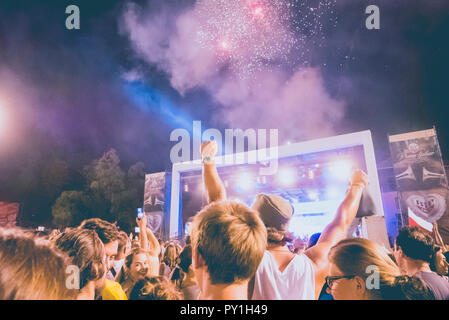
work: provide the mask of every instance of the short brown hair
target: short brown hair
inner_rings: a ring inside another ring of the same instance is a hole
[[[122,252],[124,253],[126,249],[126,245],[129,239],[127,234],[123,231],[119,231],[118,246],[118,253]]]
[[[403,250],[402,251],[405,255],[411,259],[417,260],[421,260],[429,263],[433,260],[434,250],[434,241],[431,236],[428,235],[419,230],[417,227],[405,227],[400,230],[396,239],[396,245]]]
[[[80,288],[82,288],[90,281],[98,280],[102,278],[105,271],[105,267],[103,262],[104,252],[103,244],[95,231],[75,228],[77,229],[67,229],[54,239],[54,244],[62,251],[68,254],[69,257],[72,258],[72,263],[78,266],[80,270]]]
[[[192,248],[197,250],[206,263],[212,284],[229,284],[246,280],[252,277],[255,273],[266,249],[267,239],[266,229],[257,212],[242,204],[231,202],[215,202],[202,209],[194,218],[192,232]]]
[[[103,244],[107,244],[111,242],[115,241],[119,239],[119,230],[116,225],[107,221],[97,218],[93,218],[82,221],[80,228],[85,229],[92,230],[96,232],[103,243]]]
[[[66,288],[66,269],[70,262],[69,258],[64,254],[51,247],[48,241],[25,234],[22,230],[17,228],[9,229],[4,229],[0,228],[0,264],[1,268],[0,277],[0,300],[64,300],[76,298],[75,292]]]

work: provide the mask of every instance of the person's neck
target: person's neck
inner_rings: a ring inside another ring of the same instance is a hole
[[[423,261],[419,260],[414,260],[408,259],[407,258],[405,267],[405,271],[408,276],[413,276],[418,272],[422,271],[423,272],[431,272],[430,266],[428,262]]]
[[[269,245],[267,248],[268,251],[276,255],[280,253],[283,257],[286,253],[287,254],[293,255],[294,253],[291,252],[287,245],[281,246],[283,245]]]
[[[95,282],[93,281],[89,281],[80,291],[78,295],[77,300],[95,300]]]
[[[248,299],[247,295],[247,291],[248,281],[244,281],[246,282],[240,283],[214,285],[210,284],[202,294],[200,299],[209,300],[246,300]]]
[[[269,244],[267,248],[268,251],[286,251],[290,252],[290,251],[287,245],[281,246],[283,245],[273,244]]]

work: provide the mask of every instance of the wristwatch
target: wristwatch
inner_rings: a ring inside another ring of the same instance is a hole
[[[212,162],[212,158],[208,156],[207,156],[203,158],[202,161],[203,163],[210,164]]]

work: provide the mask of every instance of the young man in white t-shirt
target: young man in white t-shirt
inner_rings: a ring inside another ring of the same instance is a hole
[[[345,199],[341,203],[333,220],[323,231],[317,244],[300,255],[292,254],[286,244],[291,238],[287,230],[288,223],[293,215],[293,208],[289,202],[281,197],[275,195],[259,194],[252,208],[258,212],[267,229],[268,235],[268,245],[261,263],[254,277],[248,287],[248,296],[253,299],[260,299],[273,300],[277,299],[304,300],[316,300],[322,288],[328,271],[328,253],[333,246],[345,237],[351,224],[357,213],[363,192],[368,182],[368,177],[362,170],[355,170],[352,175]],[[209,202],[226,200],[226,191],[215,166],[214,159],[217,152],[217,146],[215,141],[209,141],[202,144],[201,151],[203,162],[203,176]]]

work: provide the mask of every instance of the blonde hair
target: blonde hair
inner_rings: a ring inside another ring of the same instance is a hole
[[[242,204],[230,202],[215,202],[207,206],[194,217],[192,232],[192,248],[197,250],[204,260],[207,266],[210,278],[212,284],[228,284],[243,281],[252,277],[256,271],[266,249],[267,241],[267,234],[265,226],[255,211]]]
[[[137,281],[130,293],[130,300],[183,300],[183,296],[181,292],[169,281],[165,277],[159,276],[154,277],[145,277],[144,279]]]
[[[428,291],[420,280],[414,277],[402,276],[399,268],[390,257],[386,249],[382,247],[378,244],[370,240],[362,238],[352,238],[343,240],[331,249],[329,255],[329,261],[337,266],[340,271],[345,275],[359,276],[365,281],[373,273],[369,273],[368,266],[375,266],[379,274],[379,287],[369,290],[370,294],[373,299],[426,299],[431,298]]]
[[[4,229],[0,228],[0,264],[1,268],[0,277],[0,300],[71,300],[76,298],[76,290],[69,290],[66,286],[66,269],[70,263],[69,258],[64,254],[53,248],[48,241],[24,233],[23,230],[17,228],[11,229]]]
[[[169,244],[166,248],[164,252],[163,258],[163,262],[168,266],[173,269],[176,265],[176,261],[179,255],[177,246],[174,244]]]

